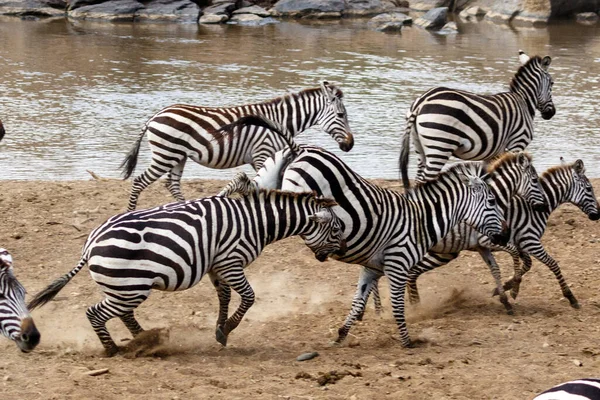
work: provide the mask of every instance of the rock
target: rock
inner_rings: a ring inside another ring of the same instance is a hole
[[[271,13],[263,8],[255,5],[253,5],[253,6],[240,8],[234,11],[233,12],[234,15],[241,14],[253,14],[262,17],[268,17],[272,14]]]
[[[188,0],[156,0],[146,3],[144,8],[139,10],[135,15],[136,20],[164,21],[181,22],[197,22],[201,12],[200,7],[196,4]]]
[[[205,15],[210,14],[221,15],[225,15],[229,16],[236,8],[236,6],[234,2],[228,1],[230,2],[225,2],[208,7],[203,10],[203,11]]]
[[[268,24],[279,23],[279,21],[275,19],[270,17],[264,18],[254,14],[234,14],[228,22],[228,23],[232,23],[241,25],[252,26],[260,26]]]
[[[409,2],[409,8],[413,10],[420,11],[428,11],[436,8],[445,7],[449,7],[451,4],[451,0],[419,0],[414,2]]]
[[[85,372],[86,375],[91,376],[97,376],[105,374],[109,372],[109,369],[107,368],[101,368],[103,369],[92,370]]]
[[[467,20],[471,20],[483,15],[487,14],[485,10],[477,6],[473,6],[466,9],[460,12],[459,17],[462,19]]]
[[[145,6],[143,4],[135,0],[110,0],[103,3],[79,6],[80,4],[85,3],[84,1],[74,2],[76,1],[71,2],[69,7],[68,16],[69,18],[80,19],[99,19],[113,21],[133,21],[136,13]]]
[[[229,20],[229,16],[222,14],[209,14],[201,16],[198,22],[201,24],[219,24],[225,22]]]
[[[441,34],[453,34],[458,33],[458,29],[456,23],[452,21],[447,23],[438,31],[437,32]]]
[[[414,23],[426,29],[435,29],[443,27],[447,23],[447,19],[448,7],[439,7],[441,8],[436,8],[429,11],[421,17],[416,19]]]
[[[341,17],[341,13],[345,8],[345,0],[279,0],[272,9],[279,15],[287,17],[303,17],[310,14],[323,15],[332,15],[339,14]]]
[[[390,1],[380,0],[347,0],[347,8],[343,12],[343,16],[354,17],[361,17],[379,14],[380,13],[395,9],[395,4]]]
[[[395,12],[391,12],[378,15],[370,19],[367,25],[371,28],[379,31],[382,25],[390,23],[399,23],[402,25],[410,25],[412,22],[412,18],[403,13]]]
[[[307,352],[309,353],[304,353],[300,355],[295,359],[298,361],[303,361],[310,360],[320,355],[319,354],[318,352]]]
[[[381,32],[391,33],[392,32],[400,33],[402,28],[405,25],[401,22],[393,22],[389,21],[391,22],[386,22],[381,24],[375,28],[374,29]]]
[[[579,367],[583,366],[583,364],[580,360],[574,359],[572,360],[573,364],[574,364]]]
[[[62,0],[14,0],[10,1],[0,1],[0,15],[7,15],[23,17],[27,16],[44,17],[56,17],[65,15],[67,7],[66,1]]]
[[[581,24],[591,25],[597,23],[597,22],[599,18],[598,14],[597,14],[593,12],[588,12],[584,13],[580,13],[576,14],[576,21]]]

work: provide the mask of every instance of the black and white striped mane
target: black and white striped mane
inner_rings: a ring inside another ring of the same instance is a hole
[[[541,69],[542,60],[541,56],[536,55],[530,58],[525,64],[520,67],[512,79],[510,83],[510,92],[517,92],[521,84],[524,80],[523,76],[527,73],[531,73],[531,71],[537,69]]]
[[[411,194],[416,194],[422,191],[428,191],[431,187],[435,188],[439,186],[446,186],[445,183],[451,183],[459,181],[463,175],[470,177],[480,177],[484,182],[488,183],[490,176],[487,171],[486,164],[481,162],[471,162],[464,162],[456,163],[440,173],[436,179],[417,184],[406,193]]]
[[[520,155],[524,155],[528,159],[531,164],[532,161],[532,157],[529,153],[525,152],[506,152],[494,159],[489,161],[487,165],[487,170],[489,174],[493,173],[498,169],[508,164],[510,164],[516,161]]]

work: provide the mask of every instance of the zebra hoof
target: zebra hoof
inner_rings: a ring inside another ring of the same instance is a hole
[[[216,339],[221,345],[226,346],[228,337],[227,336],[223,331],[221,326],[218,326],[216,329]]]
[[[575,300],[575,301],[570,302],[571,307],[575,309],[580,309],[581,307],[579,303]]]
[[[116,355],[119,351],[119,348],[115,345],[114,345],[110,347],[106,347],[104,353],[105,357],[112,357]]]

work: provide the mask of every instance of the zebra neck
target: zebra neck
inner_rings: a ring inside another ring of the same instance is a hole
[[[515,96],[516,96],[518,100],[522,101],[525,105],[528,111],[528,115],[529,115],[533,118],[535,115],[536,104],[537,104],[536,94],[534,90],[531,86],[524,85],[520,82],[516,82],[514,89],[510,93]]]
[[[299,199],[293,196],[275,196],[271,195],[266,198],[264,202],[255,203],[251,209],[253,214],[251,218],[258,223],[256,229],[260,243],[266,245],[291,236],[302,234],[311,226],[310,222],[307,216],[312,214],[305,203],[299,203]]]
[[[498,173],[502,171],[498,171],[492,175],[492,182],[490,187],[496,198],[498,204],[504,211],[508,208],[510,204],[511,198],[517,194],[517,189],[514,184],[514,180],[509,177],[506,177]]]
[[[262,115],[271,120],[286,128],[288,132],[294,136],[311,127],[318,124],[323,112],[325,103],[324,97],[317,92],[307,91],[290,94],[283,97],[278,101],[261,103],[248,106],[244,113],[248,115],[257,114]]]
[[[547,203],[547,213],[549,214],[562,204],[568,202],[570,193],[572,188],[569,180],[559,177],[561,176],[551,176],[549,177],[543,177],[540,181]]]

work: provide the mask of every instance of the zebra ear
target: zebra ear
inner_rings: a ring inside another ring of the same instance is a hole
[[[330,222],[332,220],[332,216],[330,212],[323,210],[309,216],[310,220],[318,223],[323,224]]]
[[[524,51],[520,50],[519,51],[519,58],[520,62],[522,65],[526,64],[529,60],[530,58]]]
[[[334,100],[335,99],[335,95],[332,91],[329,85],[329,82],[325,81],[323,81],[321,85],[321,87],[323,94],[330,102]]]
[[[518,152],[517,155],[517,160],[520,166],[522,167],[526,167],[530,164],[529,160],[530,161],[526,154],[523,152]]]
[[[549,66],[550,66],[551,62],[551,57],[547,56],[545,56],[542,60],[542,68],[546,71],[547,71]]]
[[[583,161],[581,159],[577,159],[573,165],[574,170],[578,175],[582,175],[585,173],[585,169]]]
[[[561,166],[562,164],[563,166],[567,164],[565,159],[563,159],[565,158],[561,156],[560,159]]]

